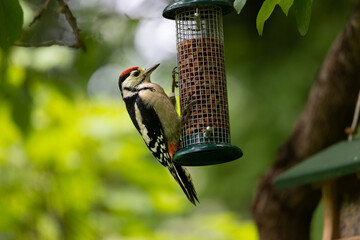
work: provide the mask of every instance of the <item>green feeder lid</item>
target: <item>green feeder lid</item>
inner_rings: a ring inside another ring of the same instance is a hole
[[[240,158],[243,154],[241,150],[237,147],[230,144],[216,143],[204,143],[200,144],[197,144],[181,149],[175,153],[174,158],[174,162],[179,163],[177,164],[188,166],[200,166],[218,164],[228,162]]]
[[[175,18],[175,11],[180,8],[197,6],[204,5],[214,5],[218,6],[222,8],[223,15],[230,13],[234,9],[232,3],[228,0],[175,0],[167,6],[163,11],[163,17],[174,20]]]
[[[352,174],[360,171],[360,138],[352,141],[343,141],[333,145],[314,155],[292,168],[279,175],[275,180],[275,186],[279,189],[287,188],[321,181],[333,178],[337,178],[346,175]]]

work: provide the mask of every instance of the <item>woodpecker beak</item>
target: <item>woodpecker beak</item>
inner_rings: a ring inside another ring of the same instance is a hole
[[[146,75],[150,75],[160,64],[161,63],[157,64],[149,68],[145,69],[145,73]]]

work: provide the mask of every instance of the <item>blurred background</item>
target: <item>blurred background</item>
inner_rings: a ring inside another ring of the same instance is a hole
[[[79,0],[68,2],[81,30],[81,37],[88,51],[59,46],[36,48],[12,47],[8,53],[0,52],[1,68],[0,87],[0,239],[58,239],[205,240],[257,240],[257,230],[251,218],[251,201],[258,181],[275,158],[277,150],[290,134],[293,126],[303,108],[316,73],[333,40],[342,29],[355,1],[314,0],[309,32],[304,38],[298,33],[293,9],[286,18],[279,7],[265,24],[262,38],[256,32],[256,16],[263,1],[248,1],[240,15],[234,12],[224,17],[225,56],[228,84],[232,144],[240,147],[245,154],[241,159],[221,165],[189,168],[201,202],[197,207],[192,206],[167,170],[156,161],[131,123],[117,85],[118,76],[125,69],[136,66],[144,68],[161,62],[160,67],[152,74],[152,80],[170,92],[172,69],[176,64],[175,22],[162,18],[162,11],[170,0]],[[32,27],[28,27],[43,1],[21,1],[25,19],[22,42],[30,45],[55,39],[59,44],[70,45],[76,40],[67,22],[55,5],[50,7]],[[313,225],[313,239],[319,239],[321,232],[321,207],[318,208]]]

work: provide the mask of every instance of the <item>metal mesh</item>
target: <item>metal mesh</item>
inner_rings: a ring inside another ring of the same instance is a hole
[[[216,6],[200,6],[202,7],[188,8],[177,10],[175,16],[177,32],[178,64],[180,92],[180,106],[182,114],[188,105],[189,113],[187,120],[184,124],[182,131],[182,145],[185,147],[201,143],[230,143],[229,119],[225,69],[224,58],[222,16],[221,8]]]

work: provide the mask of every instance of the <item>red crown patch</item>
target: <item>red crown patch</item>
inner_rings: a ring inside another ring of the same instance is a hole
[[[119,75],[122,76],[128,73],[129,73],[134,70],[138,69],[138,67],[134,67],[130,68],[124,71]]]

